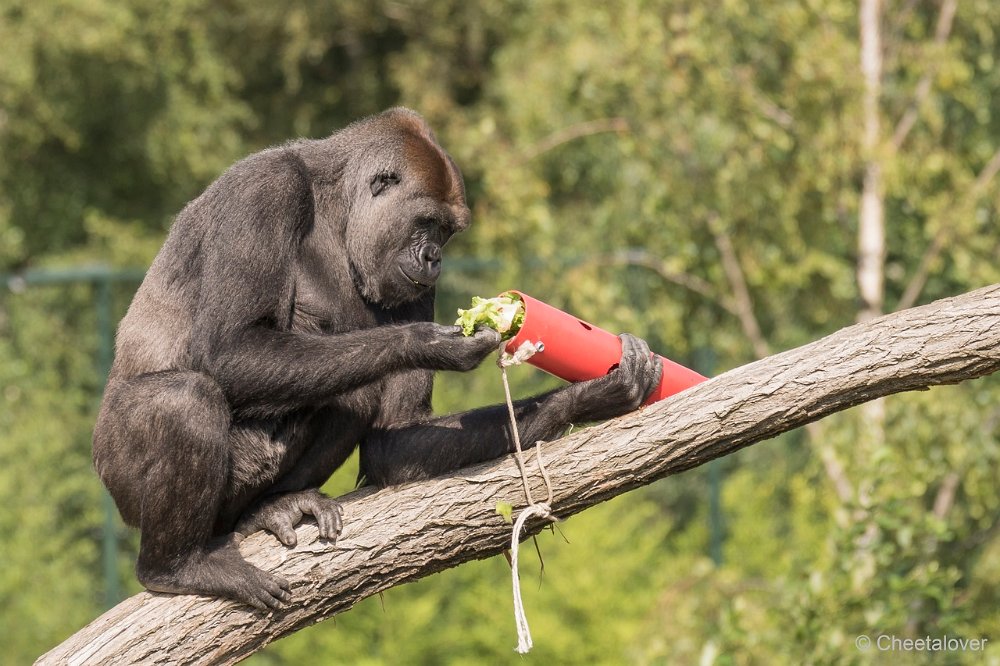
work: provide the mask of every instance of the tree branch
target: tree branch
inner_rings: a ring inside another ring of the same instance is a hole
[[[915,124],[922,106],[930,93],[934,75],[938,68],[940,58],[936,52],[945,44],[951,32],[953,21],[957,8],[957,0],[943,0],[936,25],[934,41],[935,53],[930,65],[918,82],[912,102],[898,123],[892,137],[892,145],[894,150],[899,150]]]
[[[1000,289],[998,285],[855,325],[813,343],[735,369],[669,399],[622,418],[584,430],[546,446],[547,466],[554,485],[553,511],[563,518],[627,491],[699,465],[849,407],[890,394],[976,378],[1000,370]],[[365,489],[345,497],[345,533],[335,545],[319,541],[314,523],[298,527],[299,546],[288,550],[265,534],[254,534],[240,545],[249,562],[290,579],[295,600],[285,610],[266,614],[232,602],[199,597],[141,593],[119,604],[37,661],[41,664],[173,663],[186,664],[234,663],[281,637],[352,607],[358,601],[381,591],[464,562],[497,554],[508,544],[511,529],[494,511],[499,500],[523,506],[520,477],[513,459],[508,457],[436,479],[380,491]],[[530,522],[525,536],[539,532],[543,523]],[[541,479],[534,479],[538,495],[543,494]]]
[[[942,221],[937,232],[922,256],[914,275],[910,279],[898,304],[896,310],[902,310],[912,307],[919,297],[929,277],[931,267],[944,249],[950,226]],[[998,149],[980,172],[964,198],[946,209],[949,214],[976,200],[983,193],[1000,169],[1000,149]]]
[[[761,359],[771,355],[771,348],[762,332],[754,307],[740,259],[729,237],[724,231],[717,214],[708,218],[708,225],[720,254],[721,261],[728,280],[735,304],[728,309],[740,322],[745,334],[750,341],[756,358]],[[805,425],[809,438],[818,453],[825,472],[840,502],[845,505],[850,504],[854,497],[854,492],[843,465],[830,445],[823,440],[820,423],[812,422]]]
[[[754,310],[753,303],[745,277],[742,265],[730,238],[722,228],[718,217],[713,216],[708,219],[708,226],[720,255],[723,268],[730,286],[735,304],[735,312],[752,347],[757,358],[764,358],[770,354],[770,348],[762,332]]]
[[[622,117],[608,118],[582,122],[560,129],[545,137],[527,149],[522,156],[522,162],[528,162],[549,151],[559,146],[577,139],[597,134],[613,132],[621,134],[629,131],[630,127],[627,120]]]
[[[734,316],[739,316],[735,306],[727,299],[720,298],[711,283],[695,275],[671,270],[662,258],[644,250],[631,249],[593,256],[583,263],[587,264],[610,265],[622,265],[639,267],[647,269],[655,273],[665,281],[682,287],[715,303]]]

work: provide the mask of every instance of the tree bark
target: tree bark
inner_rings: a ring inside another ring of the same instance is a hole
[[[739,367],[671,398],[624,417],[582,431],[545,446],[544,454],[554,490],[553,511],[562,518],[668,475],[678,473],[851,406],[886,395],[980,377],[1000,370],[1000,284],[851,326],[818,341]],[[119,604],[38,660],[39,664],[176,663],[181,664],[233,664],[279,638],[352,607],[356,602],[389,588],[471,560],[496,555],[509,544],[510,528],[494,511],[498,501],[524,506],[523,493],[516,463],[509,457],[460,471],[451,476],[380,491],[364,489],[344,498],[345,532],[335,545],[318,541],[314,523],[298,527],[299,546],[282,548],[272,536],[256,533],[240,546],[248,561],[291,580],[295,600],[282,612],[263,613],[229,601],[193,596],[141,593]],[[533,474],[534,494],[545,496],[540,479]],[[545,524],[531,521],[525,535],[537,533]]]

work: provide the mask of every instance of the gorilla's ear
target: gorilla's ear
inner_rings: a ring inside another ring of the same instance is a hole
[[[382,171],[375,175],[370,182],[370,188],[373,197],[378,195],[389,186],[397,184],[401,181],[398,174],[390,171]]]

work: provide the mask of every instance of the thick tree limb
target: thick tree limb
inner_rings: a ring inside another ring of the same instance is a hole
[[[563,517],[665,476],[683,471],[851,406],[886,395],[980,377],[1000,370],[1000,284],[849,327],[811,344],[737,368],[677,396],[620,419],[590,428],[546,446],[545,454],[554,489],[553,511]],[[298,527],[299,545],[293,549],[282,548],[272,537],[259,533],[243,542],[243,553],[255,564],[291,579],[296,601],[284,612],[265,614],[231,602],[197,597],[141,593],[121,603],[38,660],[41,664],[234,663],[274,640],[345,610],[375,593],[470,560],[498,554],[510,539],[510,528],[494,511],[499,500],[523,506],[521,483],[514,460],[508,458],[458,472],[453,476],[376,492],[367,489],[347,496],[345,503],[345,534],[335,546],[318,541],[313,523]],[[543,525],[535,522],[526,532],[537,533]],[[537,478],[537,496],[545,495]]]

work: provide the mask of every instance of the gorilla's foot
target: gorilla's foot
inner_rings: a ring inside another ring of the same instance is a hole
[[[246,562],[239,552],[235,534],[203,551],[194,552],[181,564],[168,571],[147,571],[140,565],[137,569],[138,579],[150,591],[185,594],[196,594],[230,598],[253,606],[262,610],[277,609],[291,600],[290,585],[285,579],[268,573]]]
[[[244,514],[236,528],[237,533],[247,536],[257,531],[265,530],[275,535],[285,546],[294,547],[297,543],[297,538],[294,528],[302,519],[304,515],[312,515],[318,524],[320,538],[335,541],[342,531],[343,525],[341,504],[314,489],[302,491],[273,496],[263,499]]]

